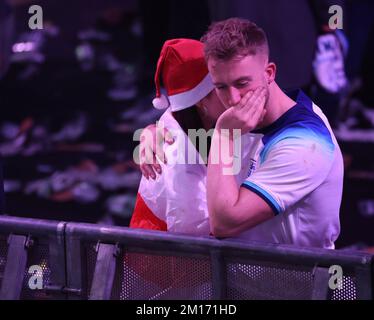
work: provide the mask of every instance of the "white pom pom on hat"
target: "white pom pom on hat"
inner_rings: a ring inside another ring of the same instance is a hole
[[[169,107],[171,111],[179,111],[191,107],[209,94],[214,88],[205,60],[204,55],[203,44],[199,41],[191,39],[172,39],[165,42],[162,48],[158,62],[155,76],[156,96],[153,102],[153,106],[158,109],[165,109]],[[161,93],[161,82],[166,92]]]
[[[163,94],[161,94],[160,97],[157,97],[153,99],[152,103],[155,108],[161,110],[168,108],[170,104],[168,98]]]

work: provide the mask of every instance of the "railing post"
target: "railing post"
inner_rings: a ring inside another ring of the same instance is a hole
[[[112,291],[113,284],[116,268],[116,257],[118,256],[119,250],[117,245],[98,243],[97,246],[97,257],[93,279],[89,299],[92,300],[110,300]]]
[[[57,231],[56,234],[51,235],[48,237],[49,255],[49,261],[51,270],[52,270],[49,283],[45,287],[46,290],[52,291],[56,294],[61,293],[58,297],[60,299],[65,299],[67,298],[66,294],[62,292],[62,288],[67,287],[66,286],[66,268],[65,245],[65,222],[60,222],[57,227]],[[60,290],[49,290],[52,288],[61,288]]]
[[[66,272],[67,288],[69,288],[68,297],[69,300],[81,300],[85,298],[82,295],[86,288],[83,281],[84,275],[84,271],[82,267],[82,262],[81,243],[80,239],[73,237],[68,233],[66,227],[65,231],[66,243]]]
[[[16,235],[10,235],[8,239],[8,250],[6,263],[0,294],[0,300],[16,300],[20,299],[26,268],[27,260],[27,247],[31,245],[32,241],[26,236]]]
[[[313,281],[313,285],[312,300],[327,300],[329,296],[329,285],[328,287],[330,275],[329,272],[330,271],[326,268],[320,267],[315,267],[314,270],[313,274],[314,276]]]

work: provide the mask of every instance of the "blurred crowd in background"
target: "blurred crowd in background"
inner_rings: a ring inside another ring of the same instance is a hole
[[[157,60],[162,44],[166,39],[183,37],[199,39],[211,22],[234,16],[250,19],[263,28],[269,37],[271,57],[278,67],[277,81],[285,90],[299,87],[306,91],[327,115],[344,153],[346,171],[342,210],[342,234],[338,246],[374,244],[374,239],[371,235],[374,217],[374,82],[370,80],[374,70],[374,2],[369,0],[344,1],[332,0],[195,0],[184,1],[170,0],[76,0],[58,1],[0,0],[0,153],[2,157],[5,198],[2,209],[5,214],[39,218],[112,224],[125,226],[129,223],[141,174],[133,160],[133,151],[138,142],[133,140],[133,132],[157,120],[161,112],[151,107],[155,91],[153,80]],[[31,15],[28,11],[29,7],[36,4],[43,8],[43,29],[31,30],[28,25]],[[332,30],[327,27],[332,14],[328,10],[334,4],[343,8],[343,30]]]

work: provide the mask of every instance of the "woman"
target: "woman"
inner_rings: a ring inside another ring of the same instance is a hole
[[[206,167],[208,150],[200,150],[199,143],[188,137],[189,130],[210,129],[214,127],[216,120],[225,109],[217,97],[204,59],[203,44],[199,41],[187,39],[173,39],[165,42],[159,58],[155,77],[156,96],[152,104],[158,109],[167,109],[160,119],[158,124],[166,128],[165,132],[172,133],[174,141],[171,145],[164,145],[158,154],[162,157],[166,154],[167,164],[159,158],[161,175],[152,179],[142,176],[130,227],[174,232],[198,236],[208,236],[210,232],[206,195]],[[150,296],[166,299],[178,297],[184,299],[182,288],[187,288],[192,298],[201,299],[205,287],[209,285],[210,265],[204,264],[206,270],[194,278],[189,272],[195,268],[194,260],[175,257],[126,253],[125,264],[135,271],[134,276],[140,287],[147,286]],[[155,126],[148,126],[141,135],[149,141],[154,141],[156,134]],[[149,162],[156,166],[156,159],[152,151],[157,149],[154,145],[149,148]],[[161,94],[160,88],[161,83],[165,89],[165,94]]]
[[[159,58],[155,77],[156,89],[156,97],[152,104],[159,109],[168,108],[159,121],[168,131],[173,133],[175,141],[172,145],[164,145],[161,154],[165,153],[169,163],[161,163],[163,174],[152,180],[143,176],[140,184],[136,203],[130,227],[167,231],[196,235],[206,235],[210,233],[206,200],[206,162],[209,145],[206,150],[200,150],[198,143],[188,136],[189,131],[203,129],[208,130],[214,127],[215,121],[225,109],[217,97],[204,59],[203,44],[199,41],[188,39],[173,39],[165,42]],[[161,83],[166,90],[166,94],[162,94],[160,89]],[[150,138],[154,137],[154,131],[151,131]],[[152,161],[156,160],[152,154]],[[147,136],[143,132],[143,137]]]

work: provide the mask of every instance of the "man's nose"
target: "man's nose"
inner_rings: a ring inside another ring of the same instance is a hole
[[[228,103],[230,107],[237,105],[240,101],[241,99],[241,95],[239,90],[235,88],[229,88],[228,95]]]

